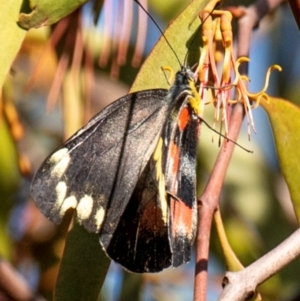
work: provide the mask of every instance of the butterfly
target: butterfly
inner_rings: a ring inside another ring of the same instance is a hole
[[[131,93],[113,102],[92,118],[89,122],[46,158],[34,176],[31,186],[31,193],[39,209],[47,218],[56,223],[60,223],[67,210],[71,208],[76,209],[76,220],[90,232],[99,233],[100,244],[110,258],[128,270],[137,273],[158,272],[170,266],[177,267],[191,259],[191,251],[196,234],[197,216],[196,187],[196,155],[200,128],[202,120],[200,116],[201,99],[197,91],[197,82],[191,69],[181,65],[181,70],[176,73],[175,79],[169,90],[163,89],[152,89]]]
[[[53,222],[60,223],[66,211],[70,208],[76,208],[78,221],[89,231],[99,233],[100,242],[109,257],[131,271],[139,273],[146,272],[157,272],[170,266],[176,267],[190,260],[191,250],[195,236],[197,220],[196,199],[196,155],[200,122],[198,116],[199,96],[196,91],[192,70],[182,67],[169,91],[164,89],[153,89],[132,93],[118,99],[92,118],[89,122],[49,156],[37,171],[31,185],[31,193],[40,211]]]

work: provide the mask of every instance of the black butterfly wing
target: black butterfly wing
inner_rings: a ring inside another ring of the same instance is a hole
[[[165,200],[161,200],[159,196],[158,183],[155,175],[157,166],[152,156],[139,179],[134,191],[120,220],[118,227],[114,233],[110,243],[105,246],[107,254],[117,262],[130,271],[142,273],[145,272],[158,272],[170,266],[172,257],[169,238],[168,227],[168,221],[166,217],[167,210]],[[102,231],[100,234],[100,241],[104,240]]]
[[[54,222],[59,223],[67,209],[71,207],[77,209],[77,220],[90,231],[99,232],[102,228],[103,238],[102,243],[107,246],[125,209],[138,180],[156,145],[167,116],[168,106],[165,100],[167,90],[158,90],[150,90],[133,93],[119,99],[107,107],[97,115],[84,127],[75,134],[47,158],[37,172],[32,183],[31,190],[32,195],[37,205],[44,215]]]
[[[104,245],[109,256],[129,270],[136,272],[158,272],[170,266],[176,267],[190,260],[191,251],[196,231],[197,216],[196,201],[196,155],[198,139],[199,120],[192,115],[192,110],[185,105],[186,96],[182,95],[169,115],[154,152],[139,179],[132,195],[123,214],[120,218],[120,222],[109,243]],[[100,239],[102,242],[104,233],[100,232]]]

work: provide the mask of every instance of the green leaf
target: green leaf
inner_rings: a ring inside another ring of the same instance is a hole
[[[55,23],[66,16],[71,13],[84,3],[89,0],[68,0],[62,1],[52,0],[30,0],[30,9],[33,10],[29,13],[24,12],[20,13],[18,23],[21,27],[25,29],[36,28],[43,26],[47,26]]]
[[[4,118],[0,117],[0,173],[0,192],[0,208],[5,210],[0,210],[0,217],[5,211],[7,215],[9,210],[11,210],[12,205],[10,197],[15,194],[20,182],[20,174],[18,166],[18,155],[15,143],[12,138],[9,126]]]
[[[282,172],[289,188],[290,193],[296,215],[299,223],[300,219],[300,188],[299,184],[300,174],[300,130],[300,108],[286,100],[270,97],[268,101],[264,100],[260,101],[262,106],[266,111],[270,120],[273,131],[275,142],[277,152]]]
[[[96,301],[106,276],[110,261],[101,247],[99,241],[99,234],[89,233],[81,226],[75,224],[68,234],[63,256],[60,264],[60,268],[55,291],[54,300],[59,301],[66,301],[83,300]]]
[[[26,32],[18,26],[16,21],[18,17],[22,1],[20,0],[16,0],[12,1],[0,1],[0,34],[1,38],[0,67],[0,90],[2,87],[4,81],[19,50],[25,36]]]
[[[162,88],[170,89],[165,76],[161,68],[167,66],[172,68],[176,72],[180,69],[182,65],[187,63],[189,66],[193,66],[199,60],[200,54],[201,31],[199,31],[200,22],[199,18],[195,18],[195,12],[201,11],[208,2],[208,0],[193,0],[186,8],[169,26],[164,33],[165,37],[161,36],[159,40],[144,63],[139,72],[135,81],[130,90],[132,92],[149,89]],[[166,43],[166,38],[174,50],[179,60],[177,61],[176,57],[169,45]],[[185,56],[188,55],[186,63],[185,61]],[[166,72],[167,77],[170,75]]]
[[[18,167],[18,155],[16,150],[16,146],[11,136],[10,129],[4,117],[0,117],[0,180],[1,178],[0,185],[0,255],[8,259],[12,256],[11,249],[11,244],[10,237],[7,230],[7,224],[14,202],[15,195],[20,183],[21,178]]]

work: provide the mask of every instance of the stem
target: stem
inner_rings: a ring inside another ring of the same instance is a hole
[[[279,271],[298,256],[300,255],[300,229],[297,229],[296,231],[279,245],[268,253],[244,269],[238,272],[228,272],[225,277],[226,285],[218,300],[219,301],[223,301],[227,300],[234,301],[238,301],[245,300],[247,296],[253,295],[257,286]]]
[[[206,301],[207,279],[207,273],[210,231],[214,212],[217,210],[222,186],[223,186],[225,176],[234,148],[234,143],[225,140],[214,167],[206,187],[202,195],[198,201],[198,230],[196,242],[197,246],[196,253],[195,282],[194,289],[194,301]],[[249,56],[250,43],[253,28],[257,26],[261,18],[268,12],[276,7],[283,0],[259,0],[247,8],[241,7],[228,9],[239,13],[238,25],[237,48],[237,56]],[[236,141],[245,112],[241,104],[238,103],[233,107],[228,135],[231,140]],[[247,74],[247,66],[245,63],[241,72]]]
[[[194,288],[194,301],[202,301],[206,300],[207,278],[207,271],[209,247],[210,231],[214,212],[218,207],[221,190],[233,151],[235,145],[231,142],[225,140],[219,154],[212,172],[205,189],[198,201],[198,230],[196,242],[197,245],[196,252],[195,283]],[[228,136],[231,140],[236,141],[238,136],[241,125],[244,115],[243,107],[239,104],[237,104],[233,107]]]

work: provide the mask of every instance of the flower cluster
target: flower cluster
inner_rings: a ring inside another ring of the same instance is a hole
[[[202,33],[203,47],[198,67],[196,73],[199,79],[200,83],[199,93],[202,99],[206,102],[213,103],[215,107],[214,122],[223,122],[226,136],[228,132],[228,124],[230,116],[230,111],[232,104],[239,102],[243,104],[248,124],[248,135],[250,138],[250,127],[255,133],[255,129],[251,109],[258,106],[260,101],[263,97],[268,99],[266,92],[268,85],[271,71],[275,69],[281,71],[281,67],[277,65],[272,65],[268,70],[266,74],[265,84],[262,90],[256,93],[250,93],[247,88],[248,76],[239,74],[239,65],[244,62],[249,62],[249,58],[243,57],[235,59],[233,51],[233,36],[231,23],[232,19],[232,14],[228,11],[218,10],[214,10],[210,7],[206,7],[201,16],[202,22]],[[216,52],[216,47],[221,43],[224,53],[221,71],[221,76],[219,75],[215,56]],[[209,90],[213,91],[213,98],[208,94]],[[211,5],[215,2],[210,2]]]

